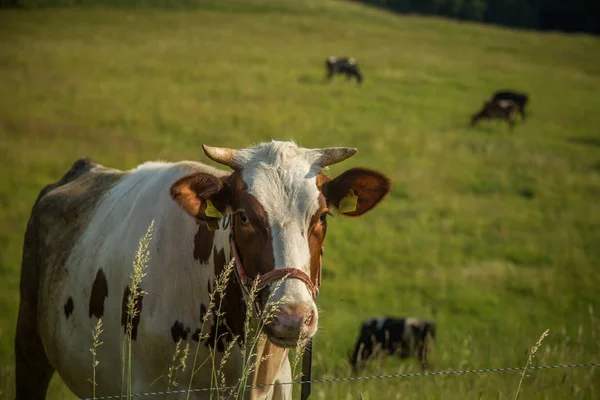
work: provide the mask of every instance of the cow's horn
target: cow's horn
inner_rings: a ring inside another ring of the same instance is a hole
[[[234,158],[238,150],[226,148],[217,147],[213,147],[205,145],[202,145],[204,151],[207,156],[214,161],[221,164],[228,166],[232,168],[236,168],[237,164],[235,163]]]
[[[356,148],[338,147],[333,147],[327,148],[321,150],[322,156],[318,159],[317,163],[319,166],[324,167],[338,163],[352,156],[356,153],[357,149]]]

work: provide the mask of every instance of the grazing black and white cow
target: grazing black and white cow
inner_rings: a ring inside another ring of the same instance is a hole
[[[521,115],[523,120],[525,120],[526,116],[525,108],[527,104],[529,99],[527,94],[518,92],[511,90],[501,90],[494,93],[491,99],[491,101],[498,103],[504,101],[510,101],[516,104]]]
[[[370,169],[352,168],[332,180],[320,171],[355,154],[354,148],[305,149],[291,142],[271,142],[240,150],[202,146],[209,159],[234,169],[228,172],[197,162],[148,162],[126,172],[109,168],[86,159],[78,160],[61,180],[44,188],[34,205],[25,235],[20,287],[20,306],[15,340],[17,400],[43,399],[55,370],[78,397],[91,397],[92,331],[101,317],[103,322],[102,345],[97,350],[96,397],[121,394],[121,350],[126,327],[126,300],[130,291],[130,274],[138,243],[153,220],[155,225],[146,276],[141,283],[142,295],[137,305],[139,313],[132,321],[131,378],[133,393],[166,390],[168,370],[177,342],[184,341],[192,355],[197,354],[197,369],[192,377],[190,363],[178,382],[191,382],[193,388],[211,388],[212,365],[219,365],[230,343],[232,347],[224,369],[225,385],[237,384],[244,367],[240,343],[246,340],[245,321],[247,307],[260,312],[274,307],[274,316],[263,328],[264,337],[253,351],[253,360],[263,360],[246,381],[250,384],[270,384],[292,380],[287,348],[298,345],[299,338],[311,338],[317,330],[318,316],[315,299],[320,282],[322,250],[329,213],[337,209],[341,215],[360,216],[375,207],[390,191],[389,179]],[[208,326],[200,327],[217,277],[234,256],[234,278],[230,279],[223,299],[220,319],[210,318]],[[248,392],[246,398],[291,398],[291,386],[263,386]],[[248,288],[256,278],[261,289],[254,303],[248,304]],[[191,392],[191,399],[209,399],[211,392]],[[185,399],[185,393],[172,398]],[[258,324],[253,312],[253,327]],[[273,283],[284,278],[279,287]],[[212,354],[217,360],[207,360]]]
[[[508,122],[511,132],[514,128],[519,107],[516,103],[511,100],[499,100],[495,101],[489,100],[484,102],[482,109],[476,113],[471,118],[471,126],[475,126],[481,119],[489,119],[487,120],[497,119],[504,120]]]
[[[326,59],[327,79],[330,80],[332,79],[334,74],[345,74],[347,77],[347,79],[355,78],[360,85],[363,79],[362,75],[359,70],[358,66],[354,58],[340,57],[335,57],[331,56]]]
[[[434,322],[415,318],[404,318],[378,317],[365,320],[362,325],[359,337],[350,359],[351,364],[356,370],[365,365],[367,361],[379,355],[396,355],[402,359],[409,358],[414,358],[420,361],[423,370],[430,368],[428,358],[436,332],[436,328]]]

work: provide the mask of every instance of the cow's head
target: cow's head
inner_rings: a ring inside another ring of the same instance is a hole
[[[327,216],[334,211],[352,217],[362,215],[377,205],[390,190],[389,178],[375,171],[359,168],[350,169],[332,180],[320,172],[324,167],[342,161],[355,154],[356,149],[346,148],[304,149],[291,142],[273,142],[241,150],[203,146],[206,155],[214,161],[231,167],[234,171],[231,175],[219,178],[206,173],[196,173],[183,177],[172,186],[171,193],[176,202],[190,215],[214,227],[222,216],[230,214],[233,222],[235,242],[242,266],[251,278],[279,269],[297,269],[309,276],[313,283],[318,284],[323,243],[327,228]],[[299,337],[309,338],[317,331],[318,315],[313,296],[301,279],[290,279],[291,275],[276,288],[273,283],[263,290],[260,297],[262,308],[269,307],[267,300],[278,303],[274,318],[263,329],[274,344],[287,347],[296,345]]]

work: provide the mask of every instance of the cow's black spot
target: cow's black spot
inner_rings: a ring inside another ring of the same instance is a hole
[[[174,342],[178,342],[181,340],[186,340],[188,335],[189,329],[185,330],[183,323],[176,320],[171,328],[171,334]]]
[[[138,295],[134,307],[134,316],[131,320],[131,336],[132,340],[136,340],[137,336],[138,328],[140,322],[142,309],[143,305],[143,290],[140,288],[137,289]],[[122,302],[121,324],[124,328],[124,332],[127,333],[127,325],[129,317],[128,306],[128,300],[131,293],[129,286],[126,286],[123,296]]]
[[[225,327],[221,320],[217,329],[217,324],[213,324],[210,329],[209,337],[204,342],[205,346],[213,348],[216,346],[218,352],[225,352],[225,341],[231,342],[232,338],[231,332]]]
[[[89,317],[95,316],[98,318],[102,318],[104,311],[104,301],[108,294],[108,286],[107,282],[106,277],[102,269],[99,269],[97,273],[94,281],[92,287],[89,304]]]
[[[196,329],[192,336],[192,340],[199,342],[200,338],[201,329]]]
[[[66,318],[68,319],[72,312],[73,312],[74,306],[73,300],[70,296],[64,306],[64,310]]]
[[[199,316],[200,321],[202,321],[207,312],[207,307],[203,304],[201,304],[200,309],[200,318]]]

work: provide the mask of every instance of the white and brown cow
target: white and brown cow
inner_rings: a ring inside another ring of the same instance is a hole
[[[203,146],[208,157],[233,169],[231,173],[196,162],[150,162],[125,172],[105,167],[86,159],[78,160],[60,181],[43,189],[34,206],[25,237],[21,281],[21,301],[15,342],[17,399],[43,399],[55,370],[78,397],[90,396],[92,330],[100,317],[103,321],[102,346],[98,347],[97,396],[121,393],[121,352],[126,316],[124,300],[129,294],[131,264],[139,242],[151,222],[155,221],[147,274],[140,286],[146,293],[138,304],[139,316],[133,320],[132,371],[133,393],[165,389],[168,368],[178,340],[190,344],[193,355],[198,347],[199,361],[207,358],[211,349],[220,357],[234,334],[244,338],[243,325],[246,306],[243,274],[249,277],[288,276],[268,300],[274,285],[265,285],[255,306],[260,310],[277,301],[276,317],[263,329],[267,339],[261,343],[257,357],[269,356],[251,378],[250,383],[267,384],[291,380],[287,349],[297,344],[300,336],[310,338],[317,331],[318,317],[314,299],[320,276],[322,247],[327,227],[327,215],[335,209],[348,216],[359,216],[376,206],[390,190],[389,181],[382,173],[355,167],[331,180],[320,171],[355,154],[355,148],[304,149],[291,142],[272,142],[241,150]],[[231,279],[223,302],[224,324],[215,327],[212,319],[206,328],[211,340],[199,341],[199,329],[216,277],[233,256],[237,254],[236,279]],[[225,373],[228,384],[236,384],[241,373],[242,357],[238,343],[234,345]],[[290,385],[252,390],[251,398],[290,398]],[[207,362],[193,378],[193,388],[210,387],[212,362]],[[208,398],[208,392],[194,392],[190,398]],[[190,367],[178,382],[189,382]]]

